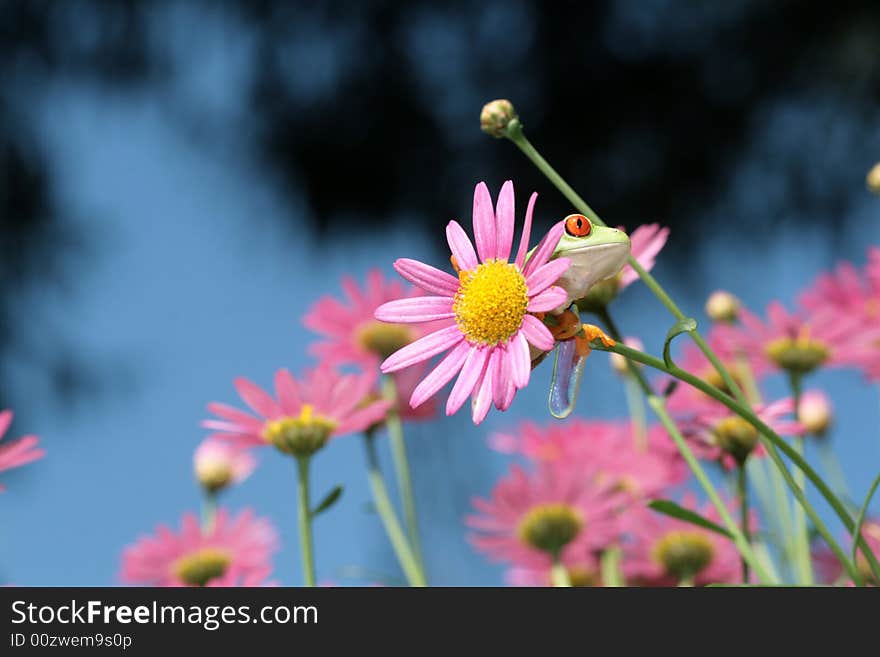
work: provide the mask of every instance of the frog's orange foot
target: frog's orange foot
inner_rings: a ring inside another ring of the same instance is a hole
[[[579,331],[575,338],[576,342],[576,351],[579,356],[584,357],[588,356],[591,351],[590,342],[598,339],[605,347],[612,347],[617,343],[598,326],[588,324],[584,324],[580,327],[583,331]]]
[[[552,326],[547,326],[556,341],[560,341],[569,340],[575,337],[580,331],[580,321],[576,313],[570,310],[565,310],[559,315],[555,316],[557,323]]]

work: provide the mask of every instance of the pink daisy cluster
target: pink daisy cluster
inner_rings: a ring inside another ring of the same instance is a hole
[[[741,576],[737,549],[726,537],[658,514],[645,505],[654,497],[675,497],[687,477],[686,467],[661,427],[653,427],[642,437],[629,422],[590,421],[575,419],[563,425],[554,424],[544,427],[526,422],[513,432],[493,435],[490,441],[494,449],[524,457],[531,466],[529,470],[516,466],[496,485],[489,499],[474,499],[476,513],[467,518],[472,543],[492,560],[508,564],[507,581],[513,585],[549,586],[554,559],[564,567],[573,586],[601,585],[599,566],[602,553],[614,547],[622,553],[621,569],[629,584],[662,585],[688,580],[699,584],[736,581]],[[696,508],[692,499],[686,496],[681,505]],[[700,509],[709,518],[715,517],[708,510]]]
[[[249,509],[232,516],[226,509],[220,509],[210,527],[203,528],[194,514],[184,514],[178,533],[163,525],[157,526],[155,535],[144,537],[124,550],[120,577],[124,583],[155,586],[265,586],[272,570],[271,558],[278,548],[277,532],[268,520],[255,517]]]
[[[36,436],[28,435],[10,442],[0,443],[0,472],[23,466],[39,459],[45,455],[45,451],[38,447],[39,440]],[[0,439],[1,441],[13,421],[13,411],[5,410],[0,413]],[[0,484],[0,493],[6,489]]]
[[[474,192],[473,227],[476,248],[458,222],[452,220],[447,227],[447,238],[458,277],[416,260],[398,259],[394,266],[401,275],[429,295],[388,301],[376,310],[376,319],[394,324],[414,325],[441,321],[440,327],[392,354],[381,365],[383,373],[395,372],[447,352],[442,359],[413,390],[409,403],[417,408],[457,376],[446,405],[446,414],[454,414],[471,396],[473,421],[477,424],[483,421],[492,406],[504,411],[510,406],[517,391],[528,384],[531,368],[530,345],[540,351],[551,350],[555,342],[548,328],[533,313],[552,311],[567,300],[565,291],[554,284],[570,264],[566,258],[550,259],[564,231],[562,222],[555,223],[526,262],[536,193],[530,198],[518,250],[513,254],[515,214],[513,184],[507,180],[494,207],[485,183],[478,184]]]

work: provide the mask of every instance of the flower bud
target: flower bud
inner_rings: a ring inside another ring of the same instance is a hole
[[[706,314],[714,321],[730,323],[736,321],[740,307],[740,302],[736,297],[728,292],[719,290],[712,293],[706,302],[705,309]]]
[[[826,433],[833,420],[833,413],[830,401],[826,395],[820,390],[811,390],[804,393],[799,403],[798,420],[806,429],[808,433],[821,437]]]
[[[621,355],[613,352],[609,352],[609,357],[611,365],[614,371],[621,375],[625,375],[629,373],[628,359]],[[623,340],[625,345],[640,351],[644,351],[644,345],[638,338],[632,337],[628,337]],[[633,362],[632,364],[638,367],[640,364]]]
[[[511,102],[505,99],[497,99],[485,104],[480,115],[480,122],[482,131],[491,136],[497,138],[501,138],[506,136],[508,127],[512,120],[518,119],[517,114]]]
[[[866,177],[866,185],[869,190],[875,194],[880,195],[880,163],[877,163],[868,173]]]
[[[248,451],[217,439],[207,438],[199,446],[196,450],[193,457],[194,474],[197,480],[206,491],[213,494],[233,484],[239,483],[248,477],[254,470],[256,463],[254,458]]]

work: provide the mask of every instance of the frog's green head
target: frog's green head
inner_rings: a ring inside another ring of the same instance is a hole
[[[571,262],[570,268],[560,277],[556,284],[566,290],[569,296],[565,308],[573,301],[584,297],[592,286],[600,281],[613,277],[621,271],[630,253],[630,239],[622,230],[594,224],[582,214],[572,214],[565,218],[563,235],[551,258],[567,257]]]

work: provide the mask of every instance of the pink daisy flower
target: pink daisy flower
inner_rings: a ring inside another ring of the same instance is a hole
[[[194,471],[197,480],[207,491],[216,492],[230,485],[238,484],[247,479],[256,467],[256,460],[248,450],[232,443],[214,438],[207,438],[199,444],[194,453],[193,459]]]
[[[531,369],[530,345],[547,352],[554,346],[554,339],[547,327],[531,313],[554,310],[567,299],[566,291],[553,285],[569,264],[568,258],[549,260],[564,231],[562,222],[555,224],[540,243],[527,263],[526,259],[536,193],[530,198],[520,243],[513,262],[509,262],[514,234],[514,194],[512,182],[507,181],[502,188],[494,211],[488,189],[484,183],[477,184],[474,195],[473,222],[476,250],[463,229],[455,220],[447,225],[447,238],[455,262],[460,271],[458,278],[426,264],[411,259],[398,259],[393,266],[402,276],[433,296],[400,299],[383,304],[374,314],[378,320],[407,324],[444,320],[456,323],[431,333],[396,352],[382,363],[382,372],[394,372],[445,352],[449,352],[414,390],[409,402],[416,408],[458,375],[447,402],[446,412],[453,415],[471,395],[473,422],[480,424],[493,404],[502,411],[509,407],[517,390],[527,386]]]
[[[880,338],[880,325],[867,331],[858,318],[843,316],[830,307],[810,312],[790,313],[777,301],[768,306],[766,323],[744,308],[739,313],[740,327],[726,327],[734,347],[748,354],[750,358],[767,366],[801,374],[805,374],[821,366],[832,367],[856,365],[873,357],[876,348],[872,344],[872,340]]]
[[[271,571],[271,555],[278,550],[277,532],[267,519],[256,518],[250,509],[231,517],[226,509],[219,509],[212,527],[202,530],[195,515],[189,512],[183,516],[179,533],[163,525],[159,525],[154,536],[143,537],[123,551],[120,577],[125,583],[155,586],[201,586],[235,582],[262,583]]]
[[[705,411],[683,423],[682,430],[685,436],[691,440],[695,452],[699,457],[711,460],[719,460],[725,468],[730,469],[736,466],[738,459],[745,460],[749,455],[762,456],[766,453],[759,441],[758,431],[750,423],[722,406],[712,411]],[[794,419],[794,400],[790,396],[768,404],[756,406],[753,410],[759,418],[779,435],[783,436],[802,435],[806,429]]]
[[[731,540],[719,534],[657,512],[645,506],[631,509],[624,517],[625,529],[627,536],[623,544],[622,568],[627,582],[633,585],[652,586],[673,586],[684,580],[689,580],[698,586],[713,583],[736,583],[742,580],[741,563],[738,551]],[[698,509],[693,495],[686,495],[682,502],[683,507],[696,511],[704,517],[717,523],[720,519],[713,506],[707,503]],[[756,524],[753,517],[751,525],[756,529]]]
[[[33,435],[27,435],[16,440],[0,445],[0,472],[19,467],[41,458],[45,455],[45,451],[37,446],[39,442],[39,438]],[[13,411],[5,410],[0,413],[0,441],[4,436],[13,421]],[[0,484],[0,492],[6,489]]]
[[[619,535],[618,512],[626,499],[611,487],[583,477],[579,469],[555,462],[543,466],[533,473],[528,473],[516,466],[512,467],[509,475],[497,483],[489,500],[474,498],[473,505],[479,513],[466,518],[467,525],[475,531],[470,537],[472,544],[492,560],[530,569],[546,570],[552,566],[554,553],[565,563],[575,563],[589,555],[599,552],[616,541]]]
[[[232,442],[242,447],[273,445],[281,451],[299,456],[306,456],[320,449],[329,438],[360,431],[383,420],[390,404],[384,400],[376,400],[373,394],[377,376],[375,370],[357,374],[342,374],[336,368],[323,364],[307,372],[299,382],[285,369],[278,370],[275,377],[275,398],[244,377],[235,379],[235,387],[244,401],[257,416],[252,415],[222,403],[209,403],[208,410],[221,418],[204,420],[201,425],[215,432],[212,436]]]
[[[667,227],[661,227],[659,223],[643,224],[635,229],[630,236],[631,244],[631,256],[647,271],[651,271],[655,264],[657,256],[665,245],[671,230]],[[638,279],[638,275],[630,265],[626,264],[621,271],[620,278],[619,290],[623,290]]]
[[[687,467],[664,430],[658,425],[650,428],[643,445],[639,445],[639,439],[632,424],[626,421],[607,421],[572,418],[564,424],[557,423],[541,426],[528,422],[522,423],[515,432],[495,434],[490,437],[490,445],[497,450],[506,453],[520,453],[537,464],[564,463],[578,470],[584,478],[589,477],[632,495],[651,497],[670,487],[683,482],[688,476]]]

